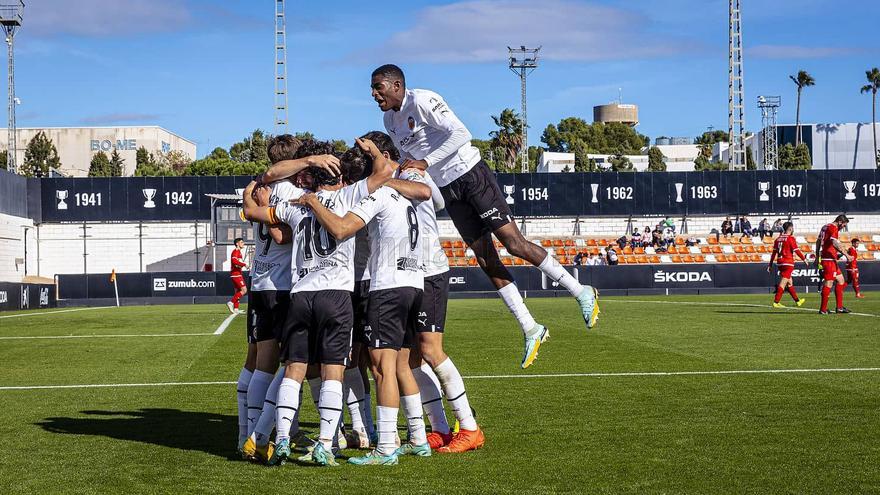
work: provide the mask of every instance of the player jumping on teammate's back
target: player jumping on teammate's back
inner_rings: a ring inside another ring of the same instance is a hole
[[[482,447],[485,440],[482,432],[476,423],[460,373],[450,357],[444,352],[443,339],[449,287],[448,278],[449,267],[447,258],[441,245],[436,213],[445,206],[441,193],[431,178],[423,172],[411,168],[399,173],[399,178],[390,180],[387,185],[413,201],[420,228],[425,268],[424,290],[416,328],[418,344],[411,349],[409,365],[418,384],[423,407],[430,421],[432,431],[427,438],[431,448],[443,453],[461,452]],[[385,133],[374,131],[363,136],[374,142],[386,158],[398,160],[399,154],[390,137]],[[443,402],[443,391],[452,408],[460,427],[458,434],[453,436],[446,418]]]
[[[251,274],[251,289],[247,315],[247,355],[245,367],[253,372],[247,387],[247,440],[239,447],[244,458],[264,463],[272,456],[272,446],[268,439],[274,423],[274,410],[278,388],[284,372],[277,372],[279,365],[277,337],[285,320],[290,299],[289,292],[292,286],[291,271],[291,231],[288,225],[271,225],[256,223],[254,227],[255,248]],[[266,208],[299,196],[303,191],[287,180],[274,183],[271,187],[257,189],[257,194],[248,196],[248,200],[255,199],[258,206]],[[267,146],[268,157],[273,163],[288,159],[296,159],[303,142],[293,136],[288,134],[272,138]]]
[[[794,256],[796,255],[806,263],[807,259],[800,249],[796,240],[793,235],[793,223],[789,221],[783,224],[783,233],[775,240],[767,271],[771,272],[775,259],[780,278],[774,299],[773,308],[780,308],[785,307],[780,303],[783,293],[787,291],[795,302],[797,306],[801,306],[805,303],[805,299],[799,299],[792,280],[792,275],[795,261]]]
[[[266,209],[245,203],[245,214],[248,219],[275,224],[283,222],[294,230],[294,253],[292,269],[297,271],[298,277],[291,292],[291,302],[281,336],[281,358],[285,365],[285,375],[279,387],[276,415],[276,446],[270,465],[284,462],[291,453],[290,429],[300,401],[300,391],[309,364],[321,364],[322,383],[319,400],[320,426],[319,440],[312,449],[311,460],[320,465],[337,465],[332,449],[342,412],[344,371],[350,355],[353,320],[351,293],[354,288],[354,239],[341,239],[332,235],[319,224],[311,210],[291,203],[279,203],[276,207]],[[303,172],[311,177],[316,193],[308,196],[319,198],[331,211],[344,213],[387,181],[391,174],[390,168],[376,167],[368,178],[359,180],[364,171],[343,162],[340,167],[342,176],[334,176],[321,169]],[[267,172],[277,167],[290,169],[290,163],[280,162]],[[332,153],[332,144],[324,143],[328,153]],[[252,190],[255,184],[247,186]]]
[[[243,238],[236,238],[234,241],[234,248],[231,254],[230,263],[230,277],[235,288],[235,292],[230,301],[227,302],[227,306],[230,312],[234,314],[239,312],[239,303],[241,298],[247,293],[247,289],[242,272],[247,265],[244,261],[241,251],[245,245]]]
[[[489,277],[501,297],[520,324],[524,337],[524,351],[521,367],[526,368],[535,361],[540,345],[549,337],[548,329],[535,321],[526,306],[509,272],[501,262],[492,238],[493,233],[511,254],[530,262],[576,297],[588,328],[593,328],[598,317],[597,293],[592,287],[582,285],[542,248],[525,239],[513,221],[510,209],[493,175],[475,147],[470,143],[471,134],[438,94],[430,91],[406,88],[404,74],[399,67],[388,64],[373,70],[371,81],[372,96],[384,113],[384,124],[404,160],[402,168],[416,168],[428,172],[440,188],[446,205],[446,209],[463,239],[473,251],[480,266]]]
[[[836,306],[836,313],[850,313],[848,309],[843,306],[844,289],[846,284],[838,265],[838,258],[840,253],[849,262],[852,258],[845,251],[838,239],[839,230],[847,225],[849,220],[845,215],[838,215],[833,222],[822,227],[816,242],[817,264],[820,264],[824,282],[822,286],[820,314],[829,314],[828,305],[832,286],[834,286]]]
[[[858,263],[858,249],[860,242],[859,238],[854,238],[851,242],[852,246],[847,251],[851,259],[846,263],[846,280],[847,284],[852,285],[856,298],[864,298],[864,296],[860,289]]]
[[[376,448],[365,456],[348,459],[350,463],[358,465],[379,464],[386,465],[397,464],[399,454],[431,456],[431,449],[427,440],[418,385],[408,366],[409,349],[414,343],[415,328],[421,302],[424,279],[423,254],[421,246],[421,230],[414,204],[392,188],[381,187],[362,200],[342,217],[329,209],[315,195],[305,195],[296,203],[308,206],[323,227],[336,239],[352,239],[358,230],[368,226],[371,245],[369,266],[371,277],[366,327],[364,333],[369,349],[377,391],[378,442]],[[359,140],[363,150],[369,152],[374,168],[388,168],[391,163],[370,140]],[[401,405],[407,421],[409,442],[396,449],[398,409]]]

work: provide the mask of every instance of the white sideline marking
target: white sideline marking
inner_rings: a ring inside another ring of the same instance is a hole
[[[223,334],[228,327],[232,321],[239,313],[236,312],[229,315],[218,327],[212,335],[219,335]]]
[[[859,367],[857,368],[780,369],[736,370],[698,371],[618,372],[542,374],[486,375],[463,376],[464,379],[506,379],[529,378],[559,378],[582,377],[592,378],[613,377],[650,377],[683,376],[737,375],[770,374],[819,373],[846,372],[880,372],[880,367]],[[175,386],[231,385],[238,383],[234,381],[204,381],[200,382],[168,382],[146,383],[109,384],[40,385],[32,386],[0,386],[0,391],[9,390],[69,389],[92,388],[154,387]]]
[[[106,307],[90,307],[82,308],[66,309],[55,311],[49,311],[30,313],[25,313],[12,315],[8,315],[0,316],[0,319],[13,318],[29,316],[46,315],[82,311],[104,309],[115,308],[115,306],[108,306]]]
[[[768,305],[744,303],[703,302],[679,301],[642,300],[633,299],[606,299],[602,302],[616,302],[639,303],[691,305],[718,306],[753,307],[757,308],[774,309],[772,306]],[[786,306],[780,309],[813,312],[818,314],[818,310],[813,308],[793,307]],[[880,315],[856,312],[852,312],[848,314],[859,316],[880,318]]]
[[[103,335],[99,334],[81,335],[37,336],[8,336],[0,337],[0,340],[15,340],[38,339],[64,339],[87,338],[127,338],[150,337],[176,337],[199,336],[211,336],[216,334],[210,333],[181,333],[177,334],[109,334]]]

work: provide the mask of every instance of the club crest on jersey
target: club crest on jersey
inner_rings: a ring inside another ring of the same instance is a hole
[[[408,119],[407,124],[408,122],[408,127],[411,131],[414,130],[415,126],[415,121],[413,117],[409,115]]]

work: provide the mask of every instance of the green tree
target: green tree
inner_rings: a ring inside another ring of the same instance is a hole
[[[119,177],[124,175],[124,160],[119,153],[115,148],[110,157],[108,169],[108,175],[110,176]]]
[[[311,140],[315,140],[315,137],[313,133],[306,131],[304,132],[299,132],[295,133],[295,137],[300,140],[302,141]]]
[[[496,158],[496,165],[501,164],[505,171],[514,171],[517,167],[520,152],[524,146],[522,132],[522,121],[519,115],[513,109],[507,108],[502,111],[500,115],[491,117],[498,129],[494,130],[489,133],[491,138],[491,147],[501,152],[502,156]]]
[[[338,153],[343,153],[349,149],[349,148],[348,144],[343,140],[335,139],[331,141],[334,147],[335,151],[340,152]]]
[[[497,169],[495,158],[495,154],[490,141],[488,140],[483,140],[475,138],[471,140],[471,144],[478,149],[482,158],[493,171]]]
[[[788,76],[796,84],[797,88],[796,120],[796,142],[795,146],[799,145],[802,141],[802,135],[800,121],[800,115],[801,97],[803,88],[813,86],[815,83],[815,79],[807,72],[801,69],[796,76]]]
[[[694,161],[695,167],[695,171],[703,171],[712,170],[712,164],[701,152]]]
[[[625,156],[621,153],[616,154],[611,156],[610,159],[611,170],[617,172],[633,172],[633,165],[629,158]]]
[[[543,132],[541,140],[547,145],[549,151],[560,152],[569,152],[576,147],[576,143],[580,141],[587,153],[612,154],[621,151],[627,154],[638,154],[647,144],[648,140],[647,136],[641,135],[631,127],[621,123],[610,123],[606,124],[598,122],[588,125],[583,119],[575,117],[569,117],[561,120],[557,125],[548,125]]]
[[[262,130],[257,129],[252,132],[250,136],[239,142],[235,143],[230,147],[229,152],[233,160],[243,163],[248,162],[263,162],[268,163],[267,145],[268,139],[272,136],[267,136]]]
[[[210,154],[206,156],[206,158],[217,159],[224,160],[222,159],[231,160],[229,152],[225,149],[221,147],[216,147]]]
[[[866,77],[869,83],[860,89],[861,94],[872,93],[872,126],[874,150],[875,162],[876,167],[880,169],[880,148],[878,148],[877,139],[877,128],[876,107],[877,93],[880,88],[880,69],[876,68],[866,71]]]
[[[694,144],[699,145],[709,145],[710,147],[715,144],[721,142],[729,142],[729,137],[727,132],[722,130],[715,130],[713,131],[708,131],[704,132],[701,136],[695,139]]]
[[[43,177],[47,175],[50,168],[59,168],[61,165],[57,150],[51,140],[47,137],[43,131],[40,131],[32,138],[26,147],[23,168],[24,175],[29,176]]]
[[[179,150],[173,150],[166,153],[160,153],[156,160],[157,163],[160,169],[166,169],[170,171],[170,174],[162,174],[165,175],[182,175],[188,166],[192,163],[192,159],[185,153]]]
[[[812,162],[808,146],[804,142],[794,147],[791,143],[787,143],[779,149],[779,155],[778,157],[780,169],[789,170],[808,170],[812,168]]]
[[[0,169],[5,170],[7,170],[8,152],[7,150],[3,150],[1,151],[0,152]]]
[[[746,164],[747,170],[756,170],[757,168],[756,163],[753,156],[753,151],[751,146],[746,146]]]
[[[90,167],[88,173],[89,177],[110,177],[110,161],[106,154],[102,151],[98,151],[93,157],[90,162]]]
[[[664,156],[661,150],[655,146],[650,148],[648,152],[648,158],[649,162],[647,170],[654,172],[655,171],[666,171],[666,164],[664,161]]]

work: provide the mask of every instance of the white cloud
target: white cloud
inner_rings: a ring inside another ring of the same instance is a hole
[[[650,33],[650,22],[645,16],[621,9],[601,5],[565,0],[548,0],[540,2],[521,0],[472,0],[440,6],[428,7],[418,13],[413,27],[394,34],[378,48],[368,51],[373,56],[389,61],[449,63],[468,62],[493,62],[507,59],[506,46],[544,46],[539,55],[545,59],[565,61],[599,61],[604,60],[650,58],[672,55],[688,49],[688,45],[683,38]],[[364,58],[362,52],[357,58]]]
[[[188,24],[192,20],[192,15],[184,0],[41,0],[27,3],[24,13],[23,28],[40,36],[65,35],[99,37],[175,31]]]
[[[808,59],[825,58],[852,55],[862,53],[866,50],[860,48],[846,47],[812,47],[797,45],[775,45],[765,44],[746,48],[746,55],[759,58],[776,59]]]

